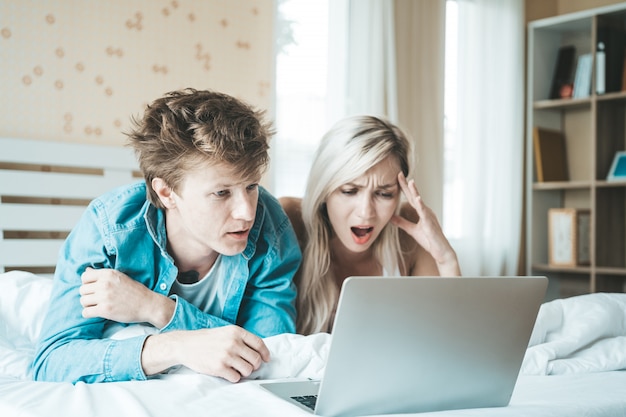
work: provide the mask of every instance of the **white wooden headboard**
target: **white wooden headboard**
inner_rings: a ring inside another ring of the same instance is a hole
[[[94,198],[114,187],[142,179],[132,148],[23,139],[0,138],[0,272],[15,270],[24,270],[44,275],[53,274],[59,249],[64,239],[80,217],[86,205]]]

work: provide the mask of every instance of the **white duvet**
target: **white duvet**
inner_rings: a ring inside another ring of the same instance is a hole
[[[541,306],[523,363],[522,374],[551,375],[610,371],[626,369],[626,294],[608,293],[598,293],[547,302]]]
[[[185,368],[178,368],[149,381],[142,381],[96,384],[43,383],[31,381],[31,365],[35,344],[47,306],[51,285],[51,279],[19,271],[0,274],[0,416],[65,416],[152,416],[293,416],[310,414],[275,397],[257,385],[260,380],[276,380],[288,378],[318,378],[322,376],[331,335],[319,334],[311,336],[281,335],[265,339],[273,359],[244,382],[232,384],[218,378],[197,374]],[[510,406],[503,408],[424,413],[419,415],[456,416],[626,416],[626,372],[619,370],[626,369],[626,294],[592,294],[546,303],[541,307]],[[151,332],[150,328],[137,325],[110,329],[110,336],[122,338],[141,332]]]

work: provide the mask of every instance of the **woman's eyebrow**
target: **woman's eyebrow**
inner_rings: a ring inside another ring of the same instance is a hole
[[[394,182],[378,185],[375,187],[381,189],[386,189],[398,187],[399,186],[397,182],[398,181]],[[363,184],[358,184],[351,182],[350,183],[346,183],[341,186],[342,187],[363,188],[367,186]]]

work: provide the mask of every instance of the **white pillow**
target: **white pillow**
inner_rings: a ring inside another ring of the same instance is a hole
[[[31,367],[36,343],[41,330],[43,319],[47,311],[52,285],[52,279],[47,277],[35,275],[31,273],[22,271],[13,271],[0,274],[0,375],[13,377],[21,379],[32,379]]]

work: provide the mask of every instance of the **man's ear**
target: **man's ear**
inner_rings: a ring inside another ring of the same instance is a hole
[[[175,201],[173,197],[174,192],[166,183],[162,178],[152,178],[151,186],[159,198],[164,207],[168,209],[172,209],[176,206]]]

